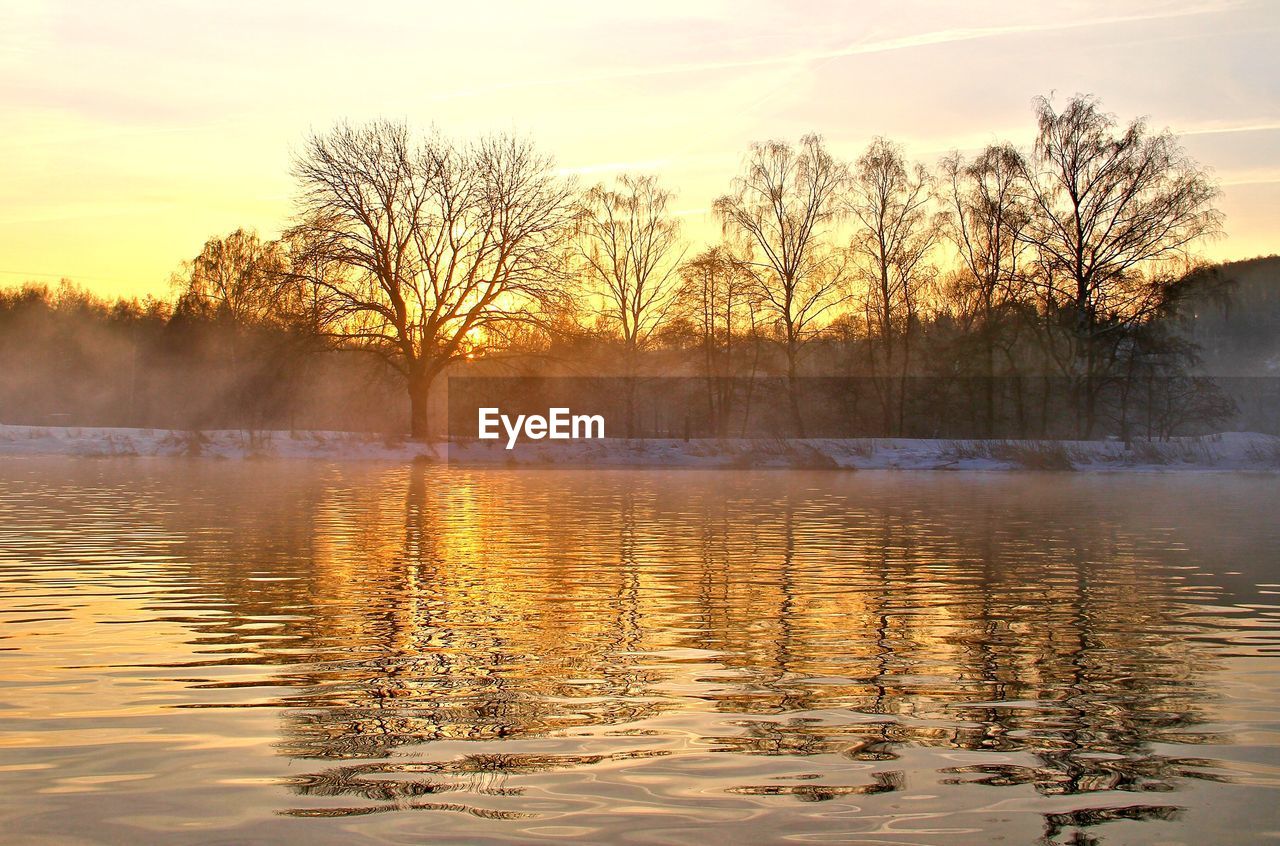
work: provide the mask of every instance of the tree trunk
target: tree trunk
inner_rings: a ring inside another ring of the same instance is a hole
[[[1098,393],[1102,384],[1099,378],[1099,366],[1096,350],[1096,345],[1093,339],[1089,337],[1085,352],[1083,384],[1084,388],[1084,403],[1080,428],[1080,437],[1084,440],[1092,439],[1096,423]]]
[[[631,440],[637,436],[636,428],[636,404],[638,361],[639,352],[638,347],[634,339],[627,339],[624,352],[625,366],[624,387],[625,435],[626,439]],[[654,436],[656,436],[657,422],[656,408],[654,411]]]
[[[989,309],[983,331],[984,336],[985,356],[984,413],[985,417],[984,426],[986,438],[994,438],[996,426],[995,419],[995,360],[994,339],[992,335],[990,311]]]
[[[411,440],[426,442],[431,439],[430,413],[430,390],[436,373],[426,372],[416,374],[410,377],[408,384],[410,403],[410,420]]]
[[[793,437],[806,438],[806,430],[798,396],[798,373],[797,362],[798,350],[793,344],[789,344],[788,351],[787,384],[788,397],[794,426]]]
[[[757,329],[754,312],[751,316],[751,336],[753,340],[753,348],[752,361],[744,403],[740,437],[746,438],[751,414],[756,380],[758,375],[761,349],[760,340],[757,334]]]
[[[897,416],[896,431],[898,438],[906,435],[905,418],[905,412],[907,396],[906,385],[908,384],[911,349],[912,314],[908,312],[906,325],[903,338],[903,360],[900,373],[897,400]]]
[[[628,441],[636,437],[635,429],[636,411],[635,407],[636,391],[636,377],[629,373],[625,378],[624,392],[625,396],[625,436]]]

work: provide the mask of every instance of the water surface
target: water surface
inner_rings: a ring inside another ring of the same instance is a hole
[[[730,843],[1254,843],[1279,831],[1280,481],[1277,476],[508,470],[152,459],[7,459],[0,463],[0,818],[7,840],[38,843]]]

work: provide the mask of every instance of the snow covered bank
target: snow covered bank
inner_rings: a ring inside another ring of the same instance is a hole
[[[913,439],[703,440],[684,441],[671,439],[525,442],[510,450],[495,442],[427,445],[361,433],[321,432],[255,432],[236,430],[193,432],[150,429],[0,426],[0,456],[65,455],[92,457],[155,456],[243,459],[282,458],[330,460],[423,461],[473,465],[520,466],[752,468],[930,470],[1226,471],[1280,472],[1280,437],[1250,433],[1232,433],[1162,442],[1135,441],[1128,449],[1120,442],[1034,441],[960,441]]]
[[[288,432],[284,431],[214,430],[200,431],[126,428],[84,427],[51,427],[0,425],[0,457],[19,455],[64,455],[92,457],[140,456],[195,457],[231,459],[294,458],[406,461],[422,456],[443,461],[444,445],[430,446],[387,439],[366,433],[315,431]]]
[[[622,439],[572,443],[522,443],[510,452],[491,442],[455,447],[449,457],[453,463],[548,466],[563,465],[602,467],[635,466],[753,469],[771,468],[851,470],[1027,470],[1130,471],[1241,471],[1280,472],[1280,438],[1252,433],[1228,433],[1200,438],[1183,438],[1165,442],[1135,441],[1128,450],[1121,442],[1060,441],[967,441],[912,439],[699,440],[658,439],[627,441]]]

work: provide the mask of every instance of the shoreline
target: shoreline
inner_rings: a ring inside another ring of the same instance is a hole
[[[1280,472],[1280,437],[1255,433],[1229,433],[1156,441],[1134,440],[1128,448],[1120,441],[1072,441],[874,438],[850,439],[726,439],[722,440],[614,439],[567,442],[521,442],[511,451],[496,442],[418,443],[367,432],[212,430],[199,432],[161,429],[0,425],[0,458],[28,456],[110,457],[177,457],[240,460],[270,459],[444,464],[469,467],[515,467],[858,470],[1157,472]]]

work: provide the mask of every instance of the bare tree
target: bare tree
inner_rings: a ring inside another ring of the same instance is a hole
[[[912,334],[918,319],[924,285],[932,279],[933,268],[925,262],[939,235],[937,220],[931,210],[932,182],[923,165],[909,165],[900,146],[884,138],[876,138],[856,163],[847,202],[855,226],[849,246],[861,284],[861,297],[867,324],[872,371],[899,378],[895,391],[888,379],[882,396],[886,426],[893,425],[901,432],[905,415],[905,381],[910,368]]]
[[[702,354],[702,368],[706,384],[708,412],[712,430],[720,437],[726,436],[737,397],[734,360],[741,335],[753,345],[757,339],[752,336],[759,304],[756,287],[726,244],[720,244],[708,248],[685,263],[680,270],[684,281],[684,305],[696,330]]]
[[[1078,434],[1090,438],[1096,422],[1098,394],[1106,371],[1114,362],[1120,336],[1135,325],[1169,308],[1178,299],[1195,243],[1220,231],[1221,217],[1212,204],[1218,193],[1205,171],[1187,156],[1170,131],[1151,134],[1141,119],[1121,129],[1115,116],[1102,112],[1095,98],[1077,95],[1059,113],[1048,98],[1036,99],[1039,130],[1032,159],[1025,165],[1025,179],[1034,212],[1021,236],[1035,249],[1046,300],[1066,324],[1067,352],[1059,364],[1080,392]]]
[[[654,176],[621,175],[614,190],[598,184],[585,195],[579,218],[578,251],[586,279],[600,303],[598,314],[622,339],[626,384],[626,434],[631,438],[634,426],[634,402],[638,357],[673,314],[682,288],[678,270],[686,250],[680,239],[680,226],[668,209],[674,194],[662,188]]]
[[[823,314],[845,300],[841,293],[844,268],[840,253],[830,248],[830,230],[840,217],[840,199],[848,178],[848,168],[829,154],[818,135],[805,135],[797,148],[776,140],[752,145],[743,172],[734,182],[732,192],[717,199],[714,206],[727,234],[742,238],[750,249],[739,265],[750,274],[760,293],[762,303],[775,320],[785,357],[789,396],[796,433],[804,438],[805,430],[797,395],[798,362],[802,349],[820,331]]]
[[[435,379],[450,363],[483,353],[512,321],[535,320],[541,304],[563,294],[565,252],[572,214],[572,186],[554,174],[551,161],[525,140],[499,135],[463,145],[435,135],[418,141],[403,124],[376,122],[361,126],[340,125],[330,133],[311,137],[293,166],[300,188],[298,220],[292,234],[301,236],[322,261],[301,262],[300,266],[325,269],[307,280],[323,293],[325,332],[332,337],[380,355],[405,378],[410,399],[412,437],[425,440],[430,435],[428,399]]]
[[[1024,278],[1021,266],[1026,245],[1021,236],[1030,218],[1022,178],[1025,165],[1021,155],[1010,144],[990,145],[971,162],[956,153],[944,159],[941,166],[947,209],[945,231],[957,249],[960,267],[949,297],[967,317],[976,318],[977,326],[968,328],[981,344],[985,429],[988,437],[994,435],[996,411],[995,403],[996,349],[1009,315],[1022,301]],[[1010,354],[1010,366],[1016,366]]]

